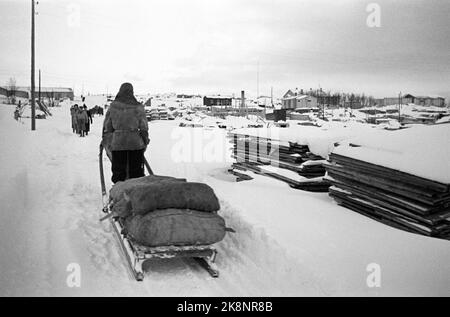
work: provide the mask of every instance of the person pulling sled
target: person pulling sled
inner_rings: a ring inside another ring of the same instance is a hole
[[[99,160],[100,178],[102,190],[104,216],[101,221],[109,219],[124,254],[133,277],[138,281],[142,281],[144,277],[143,263],[147,260],[155,258],[192,258],[213,277],[218,277],[219,273],[214,263],[217,253],[214,245],[222,240],[227,232],[234,231],[225,225],[225,220],[219,215],[220,203],[212,188],[205,184],[192,182],[182,179],[154,174],[144,156],[145,151],[149,142],[147,121],[143,105],[138,102],[133,94],[132,84],[124,83],[120,88],[119,92],[106,113],[104,122],[102,143],[100,147]],[[113,186],[107,195],[103,170],[103,148],[112,162],[112,178]],[[150,174],[145,177],[144,164]]]
[[[111,104],[106,113],[103,126],[103,144],[112,162],[112,182],[124,181],[129,178],[136,178],[144,176],[144,154],[149,143],[148,128],[148,124],[145,113],[144,106],[135,99],[132,83],[123,83],[120,88],[114,100]]]

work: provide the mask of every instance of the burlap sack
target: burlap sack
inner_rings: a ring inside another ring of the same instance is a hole
[[[187,180],[166,176],[151,175],[138,178],[129,179],[125,181],[116,183],[110,190],[110,196],[114,201],[118,201],[122,199],[124,192],[128,194],[133,190],[138,187],[163,181],[175,181],[184,182]]]
[[[221,241],[224,237],[226,232],[224,219],[215,213],[208,213],[189,210],[167,209],[165,210],[158,210],[149,213],[144,216],[140,215],[132,216],[128,217],[125,221],[125,230],[133,239],[139,243],[150,247],[165,246],[208,245]]]
[[[153,210],[173,208],[180,209],[190,209],[200,211],[209,212],[218,211],[220,208],[219,202],[212,188],[205,184],[201,183],[163,181],[151,184],[144,187],[137,187],[132,191],[129,194],[133,214],[145,214]]]
[[[205,184],[199,183],[187,182],[184,180],[161,176],[148,176],[117,183],[111,190],[110,194],[113,199],[112,210],[115,214],[122,217],[126,217],[132,214],[136,215],[138,214],[143,215],[154,210],[171,208],[180,209],[189,209],[206,212],[218,211],[221,208],[219,202],[212,188]]]

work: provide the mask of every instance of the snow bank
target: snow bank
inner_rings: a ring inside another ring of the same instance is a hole
[[[23,124],[13,119],[14,107],[0,107],[0,161],[2,181],[0,185],[0,201],[2,208],[0,215],[0,295],[66,296],[222,296],[383,295],[449,295],[450,275],[450,253],[449,242],[411,234],[384,225],[334,204],[327,194],[305,192],[293,189],[283,182],[257,175],[250,181],[236,183],[233,177],[226,172],[232,163],[226,159],[215,161],[196,160],[178,161],[172,154],[174,148],[184,138],[172,138],[173,131],[189,133],[190,137],[209,140],[199,129],[178,129],[175,121],[150,122],[150,143],[146,155],[155,173],[204,182],[212,186],[220,200],[222,208],[220,212],[236,233],[228,235],[217,247],[219,251],[217,262],[221,275],[219,279],[213,279],[190,260],[157,260],[147,262],[144,266],[148,272],[144,283],[137,283],[129,278],[122,254],[107,222],[98,222],[102,208],[98,169],[98,148],[103,118],[96,116],[88,137],[82,138],[72,134],[69,105],[54,109],[52,118],[37,121],[37,131],[30,131],[30,120],[24,119]],[[380,265],[382,280],[381,288],[369,288],[366,283],[368,273],[367,268],[372,262]],[[65,283],[69,273],[66,269],[70,263],[79,263],[81,270],[81,288],[71,288]],[[217,133],[216,129],[207,133],[220,138],[219,143],[229,147],[225,133]],[[305,131],[322,128],[300,127],[303,134],[298,136],[312,141],[321,135],[308,136]],[[105,177],[110,189],[110,162],[105,158]],[[390,136],[403,131],[383,131],[372,129]],[[97,100],[86,97],[90,107]],[[349,134],[343,126],[341,138]]]
[[[25,106],[22,113],[21,112],[21,117],[26,118],[31,118],[32,114],[31,113],[31,106],[27,105],[28,106]],[[41,110],[37,107],[36,107],[35,111],[35,115],[37,116],[41,116],[46,117],[48,116]]]
[[[256,125],[260,125],[255,121],[257,120],[247,119],[246,117],[232,116],[227,116],[222,124],[226,124],[228,128],[236,129],[252,127]]]

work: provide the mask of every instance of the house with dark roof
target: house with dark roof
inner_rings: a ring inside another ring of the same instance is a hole
[[[209,96],[204,96],[203,99],[203,105],[209,107],[218,107],[231,106],[232,104],[232,97],[230,96],[211,95]]]
[[[413,103],[417,105],[427,106],[431,106],[444,107],[445,105],[445,98],[440,96],[414,96],[410,94],[406,94],[403,98],[405,98],[412,101],[410,102]]]
[[[389,97],[383,98],[383,106],[396,105],[400,103],[405,104],[413,104],[423,106],[430,106],[445,107],[445,98],[440,96],[421,96],[409,94],[406,94],[401,97],[401,99],[398,97]]]
[[[8,89],[4,88],[5,87],[0,87],[0,96],[3,96],[8,97]]]

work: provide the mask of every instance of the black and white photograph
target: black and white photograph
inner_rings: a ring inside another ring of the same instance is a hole
[[[276,312],[280,307],[275,298],[390,297],[449,297],[450,289],[450,0],[0,0],[0,297],[130,297],[177,298],[166,312]],[[230,298],[217,305],[208,303],[208,299]]]

